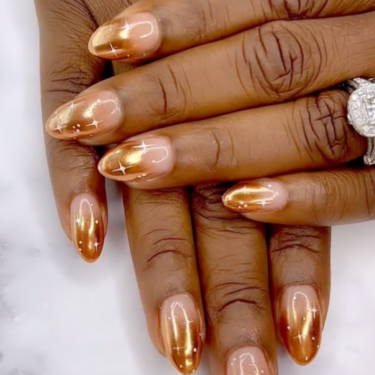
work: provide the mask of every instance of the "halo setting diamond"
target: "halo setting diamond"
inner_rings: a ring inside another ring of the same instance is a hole
[[[375,137],[375,84],[370,83],[354,91],[351,95],[349,99],[348,106],[348,119],[350,123],[355,129],[359,134],[365,137]]]

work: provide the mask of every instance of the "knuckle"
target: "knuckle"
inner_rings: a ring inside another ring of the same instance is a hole
[[[331,178],[329,174],[323,173],[316,175],[315,184],[312,190],[311,202],[315,202],[320,199],[320,207],[326,208],[323,210],[316,205],[312,205],[312,216],[314,225],[321,226],[330,225],[330,223],[341,221],[346,216],[347,206],[344,204],[337,206],[337,202],[347,202],[347,189],[343,188],[350,186],[346,177],[346,173],[336,172],[335,178]],[[335,196],[335,200],[331,198]]]
[[[240,215],[225,208],[222,202],[222,195],[228,190],[231,185],[222,183],[222,184],[201,185],[194,187],[191,201],[191,205],[195,220],[195,229],[204,233],[212,231],[216,237],[223,238],[227,238],[231,236],[238,239],[239,237],[245,239],[253,233],[257,234],[264,231],[262,224],[249,220]]]
[[[218,21],[217,18],[218,12],[215,12],[215,1],[210,0],[202,1],[199,0],[194,2],[193,8],[195,9],[195,13],[196,17],[192,18],[194,27],[193,30],[196,29],[196,35],[194,35],[194,39],[198,39],[201,43],[207,40],[212,32],[217,30]],[[191,9],[192,2],[188,1]]]
[[[305,18],[318,18],[322,15],[329,4],[329,0],[268,0],[269,6],[281,19],[285,19],[289,20]]]
[[[155,211],[159,213],[161,209],[165,212],[167,211],[163,210],[167,207],[172,207],[172,212],[176,212],[175,208],[180,209],[188,204],[185,190],[180,188],[165,188],[167,189],[148,190],[138,191],[141,193],[137,195],[137,203],[138,207],[147,206],[143,209],[151,210]]]
[[[219,125],[220,120],[216,120],[216,127],[209,127],[205,128],[208,140],[208,144],[214,145],[215,155],[210,160],[208,167],[215,174],[220,170],[228,168],[237,169],[239,166],[239,162],[235,150],[236,140],[236,136],[232,129],[227,128],[229,127]]]
[[[96,170],[96,168],[99,158],[97,152],[91,147],[81,145],[71,141],[65,141],[49,138],[46,144],[46,152],[48,164],[53,172],[59,172],[70,173],[73,179],[73,175],[81,176],[80,179]]]
[[[56,64],[47,72],[48,80],[48,86],[42,89],[42,96],[57,94],[63,97],[66,95],[67,100],[71,99],[71,95],[76,95],[98,82],[97,74],[93,71],[87,69],[83,69],[82,66],[85,66],[80,59],[74,59],[68,64],[65,57],[64,60],[60,60],[60,62]],[[72,51],[72,57],[76,54]]]
[[[223,184],[211,184],[209,185],[203,185],[197,186],[193,188],[192,201],[192,209],[194,214],[198,215],[202,222],[203,219],[204,223],[212,223],[217,221],[222,222],[225,220],[232,220],[241,217],[237,214],[225,209],[222,202],[222,196],[229,187],[229,185]]]
[[[144,109],[149,112],[150,116],[157,117],[162,125],[163,124],[176,121],[180,118],[184,118],[185,114],[188,110],[188,106],[191,101],[191,92],[190,83],[185,73],[183,65],[179,66],[172,65],[168,60],[164,60],[157,68],[150,72],[151,76],[151,80],[155,83],[158,101],[153,96],[153,100],[148,102],[148,106]]]
[[[193,261],[193,253],[190,242],[186,239],[176,237],[175,233],[168,233],[168,231],[162,230],[155,230],[146,234],[146,235],[153,239],[148,247],[149,250],[145,257],[143,262],[139,266],[141,272],[146,272],[152,269],[161,270],[165,273],[173,273],[182,269],[190,269]]]
[[[336,92],[319,94],[315,97],[306,100],[306,108],[301,110],[305,113],[301,114],[302,134],[305,143],[312,159],[317,162],[322,160],[330,165],[348,161],[352,150],[358,146],[358,137],[355,132],[348,124],[346,118],[346,107],[347,97],[345,93]]]
[[[67,0],[63,1],[57,0],[36,0],[36,5],[39,10],[38,15],[39,20],[51,30],[56,30],[58,24],[60,28],[64,26],[77,31],[83,29],[86,20],[91,20],[89,11],[83,0]],[[77,23],[72,21],[72,19],[78,19],[82,22]],[[96,27],[92,21],[89,26]]]
[[[70,0],[62,1],[52,0],[50,1],[43,1],[42,10],[38,15],[41,26],[41,44],[43,64],[42,65],[42,96],[50,96],[56,93],[70,99],[72,95],[76,95],[99,81],[102,68],[104,63],[91,58],[89,52],[81,47],[86,45],[93,31],[97,27],[88,8],[82,0]],[[50,42],[52,37],[55,42]]]
[[[284,257],[291,252],[301,252],[301,251],[310,253],[315,256],[320,254],[322,250],[322,229],[308,226],[279,226],[278,228],[271,238],[269,251],[271,256]]]
[[[208,288],[205,297],[207,314],[210,321],[221,322],[225,321],[226,313],[233,308],[238,309],[243,307],[252,309],[262,315],[268,309],[268,292],[267,288],[262,286],[261,277],[264,277],[264,275],[257,277],[257,275],[252,272],[250,277],[250,272],[244,272],[237,275],[237,280],[235,281],[226,280],[221,277]],[[226,270],[229,274],[233,274],[232,270]],[[215,280],[215,275],[211,275],[211,279]],[[229,317],[234,315],[228,314]],[[222,272],[222,268],[218,271]]]
[[[304,29],[302,35],[301,28],[296,24],[292,24],[285,21],[275,21],[262,26],[258,28],[258,37],[251,53],[255,56],[255,63],[252,67],[254,80],[254,85],[262,92],[278,101],[287,98],[291,98],[297,95],[311,84],[315,77],[317,71],[316,66],[321,66],[323,59],[323,52],[320,54],[321,46],[316,40],[314,36]]]

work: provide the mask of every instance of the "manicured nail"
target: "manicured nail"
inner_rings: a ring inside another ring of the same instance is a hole
[[[77,196],[72,200],[70,209],[71,225],[71,234],[72,240],[82,258],[88,262],[91,263],[95,262],[101,254],[104,241],[104,225],[99,205],[96,199],[90,194],[82,194]]]
[[[322,320],[320,304],[315,289],[310,286],[298,285],[287,288],[283,293],[281,297],[279,309],[279,328],[285,347],[295,362],[301,365],[305,365],[311,362],[316,356],[320,347],[322,332]]]
[[[263,213],[277,211],[283,209],[287,203],[288,197],[288,193],[282,184],[269,180],[263,179],[240,183],[227,191],[223,197],[223,204],[229,209],[241,213]]]
[[[270,375],[271,373],[268,366],[263,353],[262,350],[257,347],[244,347],[237,350],[230,355],[227,360],[226,371],[226,375]]]
[[[73,101],[66,104],[57,109],[51,117],[47,120],[46,127],[47,132],[54,138],[63,139],[73,139],[90,138],[96,135],[101,135],[111,131],[122,123],[122,114],[120,102],[116,94],[111,91],[100,91],[79,97]]]
[[[133,182],[145,180],[149,181],[167,174],[172,170],[174,161],[170,143],[168,139],[163,137],[152,137],[140,139],[131,140],[109,151],[101,160],[99,164],[99,172],[108,178],[120,181],[129,182]]]
[[[92,36],[89,43],[89,49],[92,54],[103,58],[115,60],[119,59],[136,60],[150,55],[158,49],[161,43],[161,39],[158,21],[152,13],[146,12],[144,13],[135,13],[116,18],[100,27]]]
[[[198,368],[200,363],[203,346],[203,337],[204,331],[202,319],[195,303],[191,296],[182,294],[170,297],[164,301],[161,307],[160,316],[161,333],[166,355],[177,370],[183,374],[193,374]]]

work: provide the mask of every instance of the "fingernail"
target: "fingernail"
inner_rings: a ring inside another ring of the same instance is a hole
[[[279,327],[285,347],[294,361],[301,365],[305,365],[311,362],[316,356],[320,347],[322,331],[322,318],[320,305],[317,294],[314,288],[310,286],[299,285],[290,287],[285,290],[281,297],[279,309]]]
[[[91,263],[95,262],[101,254],[104,242],[104,228],[103,221],[99,205],[96,199],[90,194],[82,194],[77,196],[72,200],[70,209],[71,225],[71,234],[72,240],[82,258],[88,262]]]
[[[135,13],[114,19],[100,27],[92,36],[89,43],[89,50],[93,55],[108,59],[122,59],[135,60],[146,57],[156,51],[159,47],[161,43],[161,39],[158,21],[152,13],[146,12],[144,13]]]
[[[116,94],[111,91],[100,91],[79,97],[73,101],[66,104],[57,109],[53,115],[47,120],[46,127],[47,132],[54,138],[63,139],[73,139],[90,138],[96,135],[101,135],[113,130],[121,124],[122,120],[122,115],[120,102]]]
[[[168,139],[163,137],[152,137],[139,140],[131,140],[109,151],[101,160],[99,164],[99,172],[108,178],[120,181],[131,182],[146,180],[147,181],[160,177],[169,173],[173,167],[173,155],[171,149],[171,145]]]
[[[200,314],[194,301],[190,295],[181,294],[170,297],[163,302],[160,314],[161,334],[166,355],[177,370],[183,374],[192,374],[198,369],[200,362],[203,345],[203,323]]]
[[[283,209],[287,203],[288,199],[288,193],[282,184],[269,180],[263,179],[240,183],[231,189],[227,191],[223,197],[223,204],[229,209],[241,213],[256,213],[258,212],[263,213],[277,211]]]
[[[267,364],[264,354],[260,348],[256,347],[244,347],[235,351],[229,356],[227,360],[226,371],[226,375],[270,375],[271,373]]]

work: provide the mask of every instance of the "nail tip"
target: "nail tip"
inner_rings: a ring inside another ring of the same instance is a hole
[[[77,252],[83,260],[87,263],[92,264],[98,261],[98,260],[101,256],[103,248],[98,248],[98,250],[90,249],[84,249],[80,247],[82,245],[74,244]],[[103,242],[103,240],[100,241]]]
[[[308,358],[307,357],[303,358],[299,358],[295,357],[289,353],[290,356],[293,361],[298,365],[302,367],[308,366],[309,365],[314,361],[317,356],[318,353],[316,353],[312,356]]]
[[[91,54],[97,57],[100,57],[100,53],[97,51],[97,47],[95,45],[95,39],[97,36],[100,29],[97,29],[92,35],[88,43],[88,49]]]

